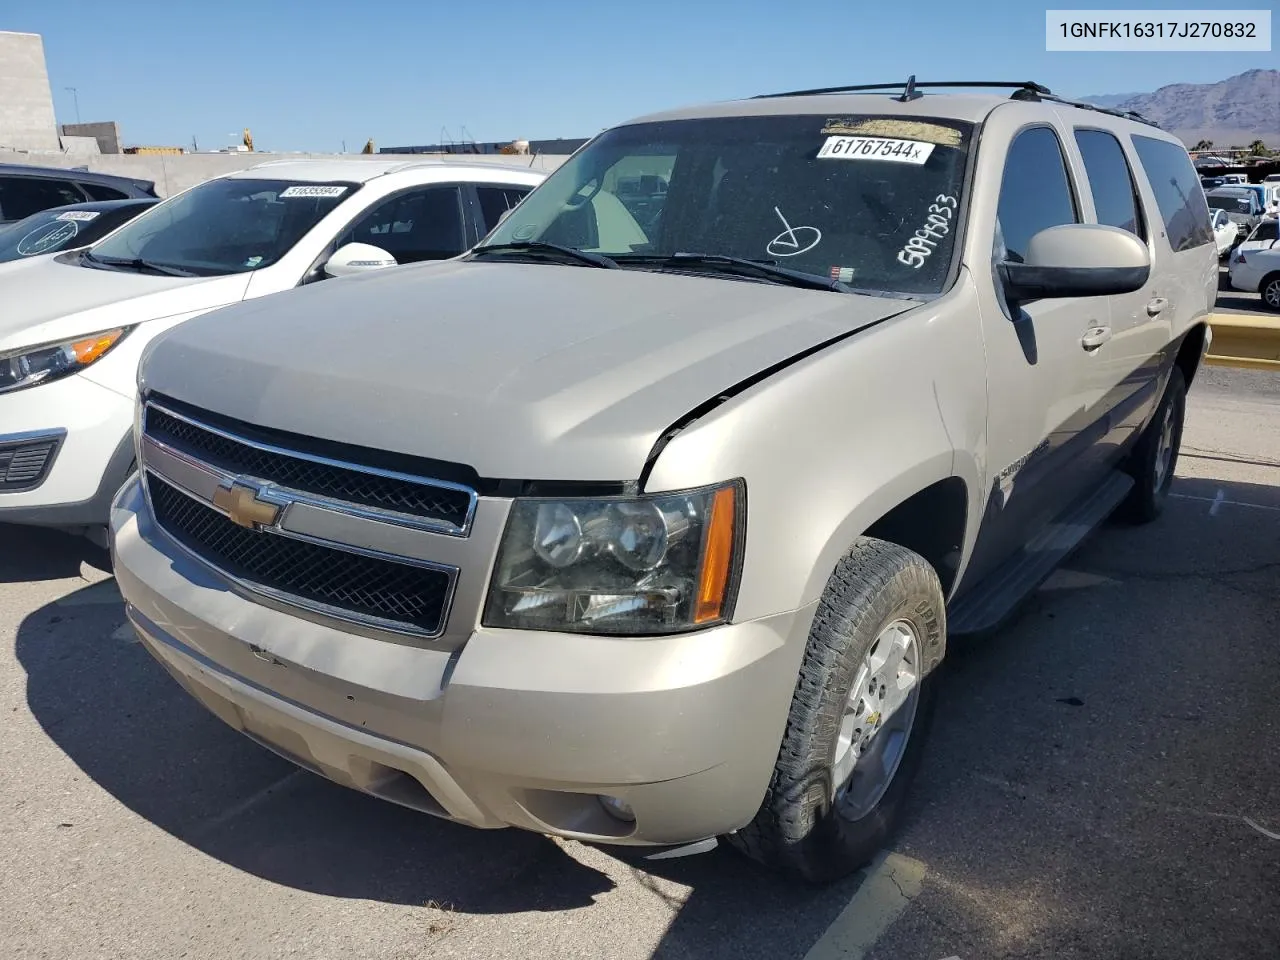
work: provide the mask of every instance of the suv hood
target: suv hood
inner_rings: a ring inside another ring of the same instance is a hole
[[[63,339],[201,309],[209,309],[242,299],[251,274],[204,278],[170,277],[131,271],[90,268],[77,265],[78,251],[14,261],[0,266],[0,351]]]
[[[724,390],[811,347],[916,306],[913,301],[805,290],[740,280],[544,264],[451,261],[320,283],[282,295],[246,302],[182,324],[158,339],[142,363],[144,387],[248,423],[368,447],[469,465],[486,478],[603,481],[636,479],[658,437],[675,421]]]

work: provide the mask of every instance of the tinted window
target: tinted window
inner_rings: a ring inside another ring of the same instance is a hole
[[[145,212],[91,249],[94,259],[118,259],[120,267],[140,259],[152,262],[141,269],[163,270],[168,268],[204,276],[246,272],[269,266],[288,253],[311,228],[357,189],[353,184],[333,183],[325,184],[231,177],[208,181]]]
[[[476,189],[486,232],[492,230],[498,223],[504,213],[515,207],[531,188],[523,187],[508,187],[486,186],[477,184]]]
[[[388,252],[401,264],[420,261],[446,259],[462,253],[465,249],[459,190],[456,186],[437,186],[409,192],[384,200],[362,216],[339,240],[339,246],[351,242],[370,244]]]
[[[1019,134],[1010,146],[1003,175],[998,211],[998,218],[1005,248],[1005,258],[1017,262],[1024,260],[1028,242],[1036,233],[1053,226],[1078,222],[1076,207],[1061,146],[1057,136],[1051,129],[1041,127],[1027,130]]]
[[[626,269],[676,269],[669,261],[680,252],[763,261],[801,273],[849,284],[852,288],[907,294],[940,292],[948,281],[973,125],[949,119],[920,117],[793,115],[704,118],[630,124],[603,133],[548,177],[486,240],[491,244],[543,241],[609,255]],[[713,266],[705,275],[726,282],[760,280],[731,275]]]
[[[1275,220],[1269,220],[1261,223],[1253,232],[1248,239],[1252,241],[1274,241],[1280,238],[1280,224]]]
[[[1157,202],[1170,245],[1175,252],[1214,242],[1208,219],[1208,206],[1191,161],[1185,149],[1177,144],[1145,136],[1133,136],[1132,140]]]
[[[79,185],[93,200],[100,201],[106,201],[123,199],[127,199],[130,195],[122,191],[109,187],[94,183],[81,182]]]
[[[57,180],[22,177],[0,177],[0,217],[6,220],[18,220],[52,207],[84,202],[85,198],[71,183]]]
[[[1074,136],[1081,152],[1096,210],[1098,223],[1124,229],[1143,239],[1146,233],[1131,171],[1119,141],[1110,133],[1094,130],[1077,130]]]

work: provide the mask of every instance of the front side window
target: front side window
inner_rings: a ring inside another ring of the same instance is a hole
[[[1179,144],[1151,137],[1134,135],[1132,141],[1157,202],[1170,246],[1176,252],[1215,242],[1208,220],[1209,214],[1203,189],[1198,183],[1194,167],[1186,150]]]
[[[636,269],[693,269],[694,265],[674,265],[677,258],[734,258],[784,269],[820,282],[835,281],[853,289],[911,296],[941,293],[954,258],[972,124],[951,120],[898,117],[786,115],[708,118],[632,124],[605,132],[553,173],[477,249],[506,244],[555,244],[609,257],[622,267]],[[762,279],[736,274],[725,279]]]
[[[464,252],[465,246],[459,190],[457,186],[433,186],[396,195],[383,201],[361,216],[338,240],[338,245],[355,242],[373,245],[392,255],[399,264],[450,258]]]
[[[305,234],[358,188],[354,183],[317,183],[233,177],[208,181],[144,213],[117,232],[90,249],[89,258],[94,262],[118,267],[209,276],[248,272],[270,266],[290,251]]]
[[[482,185],[478,183],[475,187],[485,231],[489,231],[496,227],[506,213],[513,209],[530,191],[529,187]]]
[[[1005,162],[998,207],[998,227],[1004,246],[1003,257],[1014,262],[1024,262],[1028,244],[1035,234],[1050,227],[1080,222],[1061,145],[1054,131],[1046,127],[1034,127],[1018,134],[1010,146]]]
[[[1114,226],[1132,233],[1140,239],[1146,239],[1140,204],[1129,165],[1122,148],[1115,136],[1103,130],[1075,130],[1075,139],[1082,156],[1099,224]]]

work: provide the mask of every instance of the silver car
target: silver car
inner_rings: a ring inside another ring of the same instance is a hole
[[[1218,267],[1204,195],[1183,145],[1151,124],[1061,101],[1034,84],[1005,93],[940,93],[894,88],[801,92],[673,111],[625,123],[595,137],[519,204],[477,248],[454,260],[321,284],[203,316],[166,333],[141,361],[137,437],[141,473],[117,495],[112,518],[116,570],[131,621],[148,649],[196,699],[255,741],[335,781],[449,820],[679,853],[705,849],[722,836],[754,858],[811,881],[853,871],[886,842],[919,761],[950,637],[998,628],[1089,530],[1119,507],[1140,522],[1160,514],[1177,461],[1186,391],[1206,349]]]

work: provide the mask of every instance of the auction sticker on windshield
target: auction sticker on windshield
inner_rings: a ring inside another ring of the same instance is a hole
[[[934,144],[911,140],[854,136],[830,136],[816,155],[820,159],[877,160],[923,165],[934,149]]]
[[[282,191],[279,195],[280,199],[291,198],[329,198],[341,196],[349,188],[339,185],[312,185],[308,186],[291,186]]]
[[[99,212],[93,211],[68,211],[57,215],[54,219],[60,221],[87,222],[94,220],[99,216]]]

